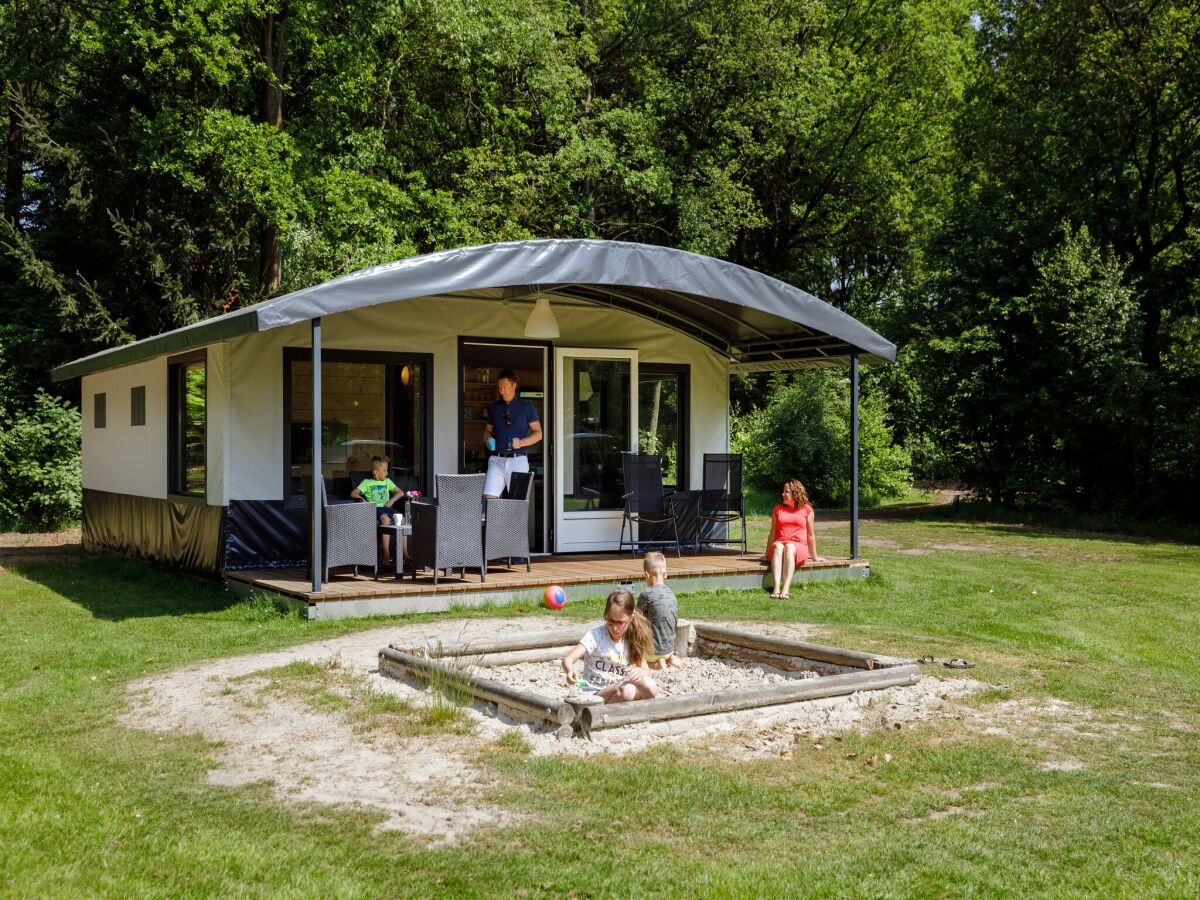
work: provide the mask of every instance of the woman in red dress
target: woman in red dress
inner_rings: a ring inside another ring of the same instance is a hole
[[[782,502],[773,508],[771,529],[767,542],[767,558],[772,566],[773,584],[772,598],[789,599],[789,589],[796,567],[801,566],[810,558],[816,561],[822,561],[822,557],[817,556],[815,546],[814,514],[803,485],[797,480],[789,480],[782,488]]]

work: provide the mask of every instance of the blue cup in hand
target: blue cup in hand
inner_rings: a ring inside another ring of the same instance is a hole
[[[496,447],[496,441],[494,437],[489,436],[486,440],[486,445],[488,450],[495,453]]]

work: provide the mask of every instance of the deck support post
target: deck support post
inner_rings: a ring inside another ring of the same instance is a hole
[[[312,363],[312,476],[309,488],[311,519],[311,539],[309,555],[310,560],[312,593],[318,594],[323,593],[323,551],[321,485],[318,479],[322,478],[322,451],[321,338],[321,317],[311,319]]]
[[[859,557],[859,364],[857,350],[852,350],[850,354],[851,386],[851,409],[850,413],[851,423],[851,446],[850,450],[851,476],[850,543],[850,558],[856,561]]]

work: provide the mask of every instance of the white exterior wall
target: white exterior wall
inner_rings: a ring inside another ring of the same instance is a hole
[[[135,496],[168,499],[168,357],[164,357],[86,376],[82,380],[82,475],[85,488]],[[225,505],[227,501],[225,463],[228,458],[229,416],[228,346],[219,344],[207,347],[207,502],[211,505]],[[146,387],[146,425],[131,426],[131,389],[137,385]],[[97,393],[106,393],[106,428],[95,429],[94,398]]]
[[[323,350],[349,349],[433,355],[433,471],[456,472],[461,403],[458,394],[458,337],[521,341],[532,304],[462,299],[419,299],[328,316],[321,321]],[[233,339],[229,344],[228,499],[281,500],[283,489],[283,347],[310,348],[310,326],[306,324]],[[728,446],[728,373],[726,359],[704,345],[660,325],[626,313],[594,307],[575,307],[551,302],[562,332],[556,346],[631,348],[639,351],[639,363],[669,363],[690,365],[689,484],[698,488],[702,481],[703,452],[725,452]],[[499,357],[494,364],[499,369],[506,363]]]
[[[137,496],[165,499],[167,495],[167,359],[164,357],[82,377],[81,403],[82,425],[82,472],[84,488]],[[131,426],[131,389],[137,386],[146,386],[146,425]],[[106,428],[95,429],[94,400],[97,393],[106,393]]]

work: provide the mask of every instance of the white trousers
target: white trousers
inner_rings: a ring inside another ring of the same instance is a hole
[[[509,486],[511,475],[515,472],[528,473],[529,469],[528,457],[524,455],[508,457],[494,455],[489,458],[484,491],[485,496],[500,497],[505,489]]]

